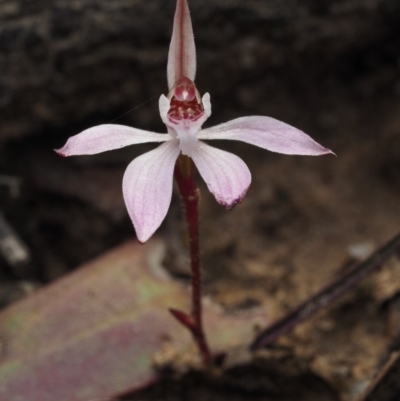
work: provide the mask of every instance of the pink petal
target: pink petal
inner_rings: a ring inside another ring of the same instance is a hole
[[[55,151],[62,156],[87,155],[95,154],[111,150],[122,148],[130,145],[151,142],[163,142],[172,138],[169,135],[156,133],[120,125],[108,124],[93,127],[86,130],[77,135],[70,137],[65,145],[60,149]]]
[[[180,152],[177,140],[170,140],[155,149],[140,156],[133,160],[129,165],[123,177],[123,193],[127,209],[135,228],[138,239],[142,243],[148,240],[161,224],[166,215],[171,201],[173,181],[173,173],[176,160]]]
[[[200,174],[206,183],[210,191],[215,197],[217,201],[228,209],[233,207],[242,201],[251,183],[251,174],[246,164],[240,158],[233,154],[210,146],[204,143],[199,141],[196,150],[191,156]]]
[[[332,151],[320,145],[309,136],[303,132],[285,123],[269,117],[257,116],[249,116],[236,119],[201,131],[198,135],[198,139],[208,140],[217,139],[239,140],[278,153],[293,155],[308,155],[315,156],[327,154],[335,154]]]
[[[193,82],[195,78],[196,66],[196,52],[193,33],[192,26],[187,0],[177,0],[176,12],[175,13],[173,29],[168,58],[167,73],[169,89],[171,89],[179,78],[184,77],[188,78]]]

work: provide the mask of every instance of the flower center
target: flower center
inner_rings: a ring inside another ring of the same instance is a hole
[[[195,85],[191,80],[185,77],[181,77],[176,83],[172,91],[172,96],[170,102],[170,108],[167,115],[174,121],[187,120],[194,121],[204,113],[204,109],[199,94]]]

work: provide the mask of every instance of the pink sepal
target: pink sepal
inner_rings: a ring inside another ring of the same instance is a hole
[[[208,140],[221,139],[242,141],[278,153],[293,155],[305,155],[316,156],[328,154],[334,154],[332,151],[322,146],[305,133],[287,124],[269,117],[257,116],[249,116],[240,118],[200,131],[198,135],[198,139]]]
[[[215,197],[217,201],[228,209],[230,209],[242,201],[251,182],[251,174],[246,164],[237,156],[233,154],[210,146],[204,143],[199,141],[195,150],[191,156],[200,174],[206,183],[210,191]]]
[[[193,33],[191,20],[187,0],[177,0],[177,4],[175,14],[172,34],[169,51],[167,69],[168,86],[170,90],[180,77],[185,77],[193,81],[195,80],[196,66],[196,52]]]
[[[140,156],[133,160],[129,165],[123,177],[123,194],[127,209],[135,228],[138,240],[143,243],[149,239],[161,224],[165,217],[171,202],[173,182],[173,175],[175,163],[180,152],[177,140],[170,140],[155,149]]]
[[[172,138],[167,134],[161,134],[120,125],[106,124],[90,128],[74,136],[70,137],[65,145],[61,149],[55,150],[60,156],[90,155],[121,148],[131,145],[150,142],[163,142]]]

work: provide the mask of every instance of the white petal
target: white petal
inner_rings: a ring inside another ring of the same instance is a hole
[[[211,106],[210,95],[208,92],[204,94],[202,98],[202,101],[205,113],[207,117],[207,118],[211,116]]]
[[[171,140],[161,145],[155,149],[140,156],[133,160],[129,165],[123,177],[123,194],[127,209],[135,228],[138,239],[142,243],[148,240],[161,224],[165,217],[171,201],[173,181],[173,174],[176,161],[180,152],[177,140]]]
[[[86,155],[90,155],[121,148],[131,145],[150,142],[163,142],[172,138],[169,135],[156,133],[120,125],[108,124],[90,128],[74,136],[70,137],[65,145],[60,149],[56,150],[57,153],[63,156]]]
[[[233,154],[210,146],[204,143],[199,141],[195,151],[191,156],[200,174],[206,183],[210,191],[215,197],[217,201],[228,209],[233,207],[242,201],[251,183],[251,174],[246,164],[237,156]]]
[[[237,140],[249,143],[274,152],[293,155],[308,155],[315,156],[333,153],[332,151],[322,146],[305,133],[285,123],[269,117],[257,116],[249,116],[240,118],[200,131],[198,135],[198,139],[208,140],[219,139]]]
[[[191,20],[187,0],[177,0],[176,12],[175,12],[173,29],[169,51],[167,69],[168,86],[170,90],[180,77],[184,77],[188,78],[193,82],[195,78],[196,68],[196,52],[193,33]]]
[[[170,100],[163,94],[162,94],[159,99],[159,108],[160,116],[163,122],[167,125],[168,123],[168,119],[167,115],[170,108]]]

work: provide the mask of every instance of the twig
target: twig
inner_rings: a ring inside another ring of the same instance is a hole
[[[330,305],[337,299],[360,282],[363,278],[377,269],[391,256],[400,251],[400,232],[393,239],[388,242],[378,250],[365,261],[357,266],[344,276],[334,281],[321,291],[304,302],[296,309],[267,328],[259,334],[249,348],[253,351],[265,347],[282,335],[295,327],[299,323],[308,319],[319,311]]]
[[[12,228],[9,223],[5,220],[4,216],[0,212],[0,252],[10,266],[15,266],[25,264],[29,262],[31,258],[29,251],[27,247]]]
[[[390,358],[377,376],[372,382],[364,395],[358,401],[394,401],[400,399],[400,352],[398,351],[391,354]]]

